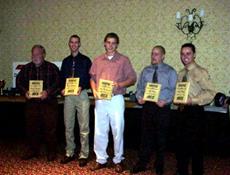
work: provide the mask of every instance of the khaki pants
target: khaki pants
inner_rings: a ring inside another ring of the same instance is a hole
[[[76,146],[74,141],[75,139],[74,133],[75,119],[75,114],[77,110],[77,118],[79,126],[80,132],[80,136],[81,148],[79,156],[79,158],[87,158],[89,153],[89,137],[88,139],[89,133],[89,110],[90,104],[87,92],[86,90],[83,90],[79,96],[67,96],[65,97],[64,106],[64,122],[65,126],[66,146],[66,155],[69,156],[73,156]]]

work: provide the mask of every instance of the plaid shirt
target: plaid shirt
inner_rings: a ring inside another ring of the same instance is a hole
[[[52,63],[48,62],[49,61],[44,61],[41,66],[37,67],[31,62],[27,64],[22,68],[17,77],[16,81],[16,85],[22,95],[26,95],[25,94],[29,89],[29,81],[32,80],[43,80],[43,90],[47,91],[48,95],[48,99],[52,98],[56,96],[58,91],[59,91],[60,85],[60,79],[59,70],[57,66]]]

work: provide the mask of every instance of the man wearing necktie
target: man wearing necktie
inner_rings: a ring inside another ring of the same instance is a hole
[[[150,158],[151,148],[153,146],[155,147],[156,151],[155,171],[157,175],[162,175],[164,172],[164,152],[166,144],[166,140],[170,119],[170,105],[172,101],[174,94],[177,79],[177,75],[175,70],[169,65],[164,63],[163,61],[165,57],[165,48],[159,45],[152,48],[151,59],[151,65],[144,68],[141,74],[137,85],[137,89],[136,96],[139,104],[143,105],[142,119],[141,130],[141,143],[139,153],[139,159],[131,171],[133,173],[137,173],[143,171],[145,171]],[[159,98],[157,102],[152,102],[144,101],[143,98],[146,85],[149,81],[150,82],[161,84],[161,88]]]
[[[89,70],[91,66],[91,60],[86,56],[79,52],[80,44],[81,46],[80,37],[77,35],[72,35],[69,39],[69,47],[71,54],[64,59],[62,63],[61,69],[62,89],[62,95],[64,95],[65,85],[66,79],[75,77],[80,79],[79,84],[79,89],[77,95],[71,95],[65,96],[64,105],[64,122],[65,126],[66,146],[66,152],[64,157],[61,161],[62,164],[65,164],[75,159],[75,147],[76,149],[74,131],[76,114],[77,110],[77,120],[79,125],[81,149],[79,155],[79,166],[82,167],[86,165],[88,160],[89,150],[89,110],[90,104],[87,92],[90,86],[89,81],[90,79]]]
[[[190,82],[189,94],[187,102],[184,104],[178,104],[179,108],[179,114],[176,119],[177,125],[176,127],[177,131],[176,137],[177,141],[176,151],[177,165],[177,175],[189,175],[188,169],[189,161],[190,157],[192,160],[192,175],[203,175],[203,137],[205,125],[205,120],[203,112],[203,106],[209,104],[213,99],[216,93],[210,80],[210,77],[207,70],[198,65],[195,61],[196,54],[196,50],[194,45],[190,43],[187,43],[181,46],[181,60],[184,66],[184,68],[179,72],[178,77],[178,82]]]

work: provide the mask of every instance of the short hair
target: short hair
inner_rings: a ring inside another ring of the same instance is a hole
[[[194,45],[191,43],[186,43],[182,45],[181,48],[182,49],[186,47],[192,48],[190,49],[194,52],[192,53],[196,53],[196,49],[195,45]]]
[[[32,53],[34,49],[37,48],[41,49],[44,55],[45,53],[46,55],[46,51],[44,47],[44,46],[37,44],[33,46],[31,50]]]
[[[153,49],[160,49],[163,54],[166,54],[165,48],[164,47],[160,45],[156,45],[156,47],[155,45]]]
[[[80,43],[80,37],[76,34],[74,34],[70,36],[69,41],[69,43],[71,39],[74,38],[78,38],[78,39]]]
[[[107,33],[104,39],[104,42],[106,42],[107,38],[112,38],[116,39],[117,44],[119,44],[119,38],[117,34],[112,32],[111,33]]]

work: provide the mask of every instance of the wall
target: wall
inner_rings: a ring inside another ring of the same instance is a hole
[[[229,21],[230,17],[230,5],[229,0],[143,0],[7,0],[0,0],[0,79],[6,79],[8,88],[11,86],[12,76],[11,70],[13,61],[21,61],[30,60],[30,50],[33,45],[38,43],[44,45],[47,51],[47,60],[54,61],[61,61],[69,52],[67,44],[70,35],[76,33],[80,35],[82,40],[82,44],[81,51],[91,57],[92,59],[104,51],[103,44],[103,39],[106,33],[113,31],[119,34],[121,41],[119,47],[119,51],[129,56],[138,74],[139,74],[142,68],[150,63],[150,53],[153,46],[157,44],[163,45],[166,49],[166,62],[174,66],[176,70],[180,70],[182,67],[179,57],[180,46],[187,41],[185,36],[175,27],[175,15],[176,11],[184,12],[186,8],[205,8],[205,25],[197,38],[193,42],[197,47],[197,62],[201,64],[208,69],[215,85],[217,90],[227,93],[230,89],[230,71],[229,67],[230,61],[230,25]]]

